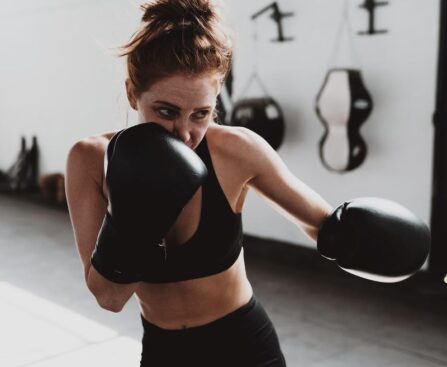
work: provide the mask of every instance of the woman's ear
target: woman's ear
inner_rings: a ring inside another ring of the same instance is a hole
[[[137,110],[137,106],[135,94],[129,78],[128,77],[125,81],[126,90],[127,96],[129,103],[132,108],[132,109]]]

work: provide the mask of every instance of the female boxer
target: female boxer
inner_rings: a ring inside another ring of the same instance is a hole
[[[218,125],[214,120],[216,113],[216,100],[232,62],[232,43],[222,24],[215,6],[209,0],[155,0],[143,6],[142,26],[123,48],[128,74],[125,85],[130,106],[138,112],[138,124],[129,128],[83,139],[72,147],[68,155],[66,182],[68,203],[77,246],[84,267],[86,284],[102,308],[119,313],[131,296],[135,295],[140,307],[144,332],[141,366],[192,366],[273,367],[286,366],[274,327],[262,306],[255,296],[246,274],[241,240],[242,232],[241,216],[247,191],[251,188],[302,229],[312,240],[316,240],[319,228],[332,211],[331,206],[290,172],[277,154],[264,139],[244,128]],[[195,188],[171,206],[170,198],[186,187]],[[161,173],[167,167],[176,167],[177,175],[169,179]],[[174,207],[173,215],[164,215]],[[168,187],[174,188],[168,196]]]

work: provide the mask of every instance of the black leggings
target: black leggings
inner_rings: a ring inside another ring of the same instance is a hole
[[[260,303],[253,296],[247,304],[227,315],[206,325],[178,330],[168,330],[160,328],[141,317],[144,330],[142,356],[140,367],[178,367],[182,366],[207,367],[285,367],[286,363],[280,348],[277,334],[271,321]]]

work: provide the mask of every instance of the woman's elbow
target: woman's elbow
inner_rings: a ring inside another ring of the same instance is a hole
[[[115,292],[105,291],[104,288],[100,289],[88,286],[89,289],[95,298],[99,306],[104,309],[116,313],[121,312],[124,307],[125,303],[121,297],[117,297],[117,295]]]
[[[91,266],[86,272],[86,285],[90,292],[95,298],[99,306],[104,309],[116,313],[121,312],[124,307],[124,304],[121,299],[118,299],[115,291],[109,286],[103,282],[101,282],[99,278],[90,272]]]
[[[110,298],[104,297],[96,297],[97,302],[100,307],[106,310],[114,313],[118,313],[122,311],[124,307],[124,305],[122,302],[118,302],[114,299],[109,297]]]

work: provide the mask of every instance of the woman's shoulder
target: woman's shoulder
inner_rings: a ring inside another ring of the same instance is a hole
[[[85,137],[78,140],[74,143],[70,149],[70,152],[74,152],[82,156],[85,158],[91,157],[100,153],[104,153],[108,143],[112,137],[118,130],[101,133],[96,135],[94,135]]]
[[[206,136],[207,138],[207,142],[220,152],[229,154],[230,155],[238,155],[246,153],[255,148],[261,138],[260,136],[251,130],[244,127],[238,126],[221,125],[214,123],[209,128]]]
[[[251,130],[244,127],[216,125],[214,125],[207,135],[207,141],[211,142],[210,149],[218,152],[218,156],[222,157],[223,161],[228,162],[230,167],[236,167],[235,169],[245,172],[246,176],[251,178],[265,173],[269,173],[273,166],[280,165],[280,159],[278,155],[265,139]]]
[[[268,143],[259,135],[248,128],[237,126],[233,126],[213,124],[209,129],[206,136],[209,147],[215,152],[217,152],[226,159],[235,159],[239,165],[245,162],[249,165],[251,165],[253,160],[257,160],[265,154],[270,154]]]
[[[85,137],[78,140],[72,145],[69,151],[67,161],[69,167],[76,167],[76,169],[87,171],[90,175],[94,177],[97,182],[101,182],[104,164],[104,156],[107,146],[107,145],[111,138],[117,131],[110,131],[99,134]]]

